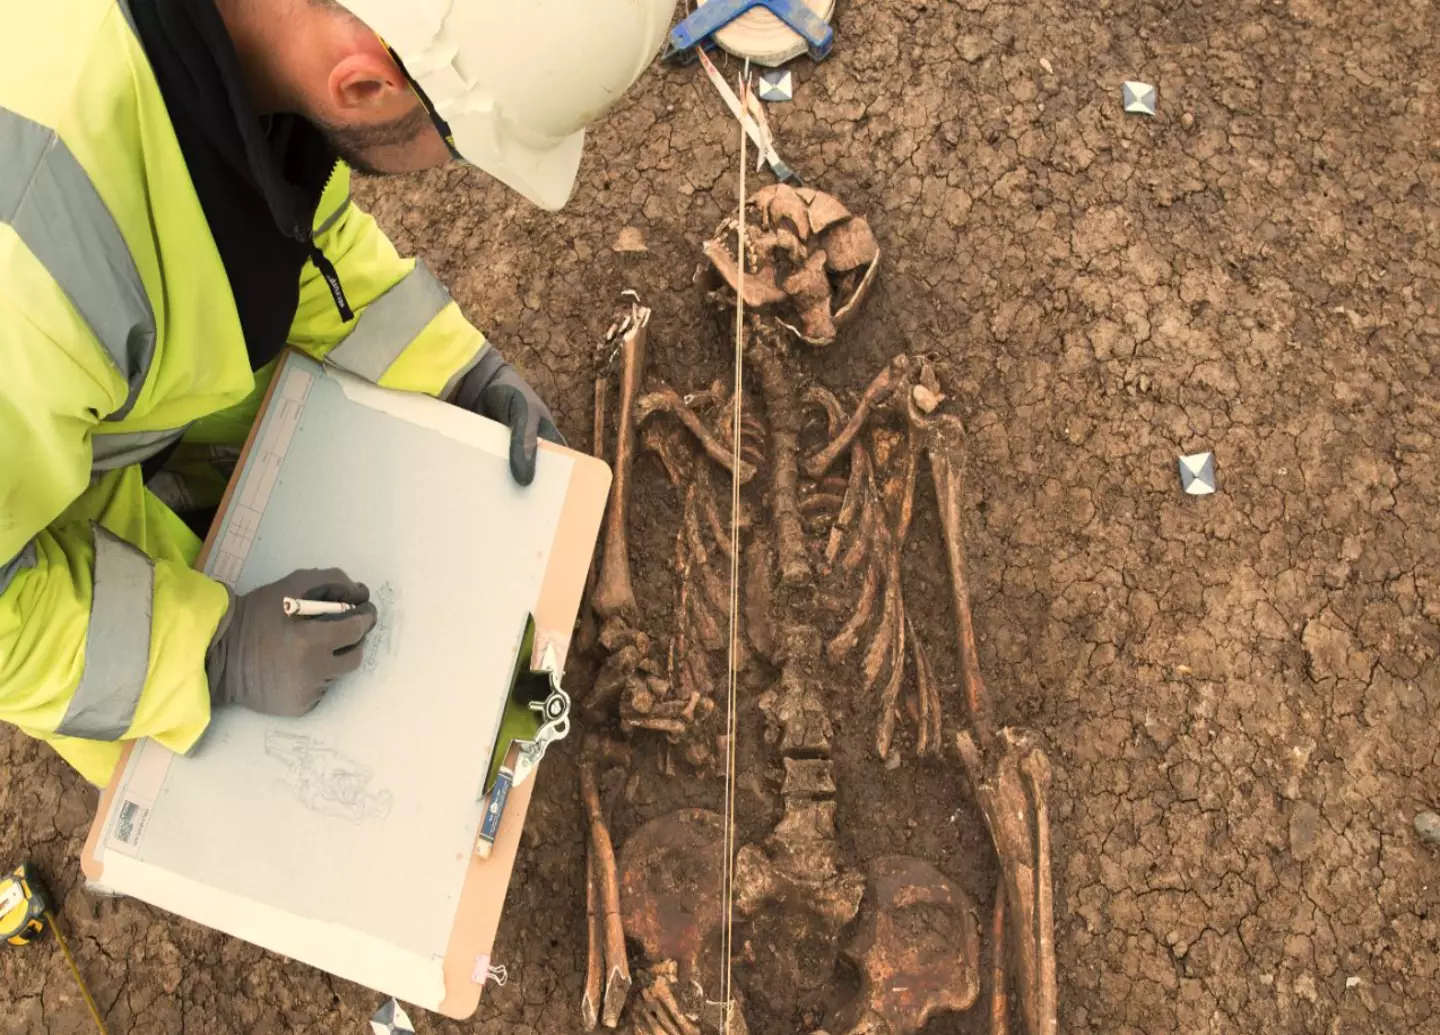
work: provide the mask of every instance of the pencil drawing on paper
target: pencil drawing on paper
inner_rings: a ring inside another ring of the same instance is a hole
[[[400,638],[402,618],[400,595],[392,583],[387,581],[381,584],[374,592],[372,597],[377,609],[377,624],[366,638],[362,671],[372,673],[378,666],[382,658],[392,656],[398,648]]]
[[[305,735],[271,730],[265,736],[265,753],[282,763],[288,772],[283,781],[305,807],[318,814],[342,818],[358,824],[366,820],[386,820],[391,810],[394,796],[387,790],[372,791],[369,787],[373,774],[371,768]]]

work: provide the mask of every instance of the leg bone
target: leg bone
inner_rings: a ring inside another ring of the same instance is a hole
[[[602,913],[606,977],[604,990],[602,1020],[605,1026],[612,1028],[617,1026],[631,986],[631,979],[621,917],[619,888],[614,849],[599,799],[597,780],[593,766],[587,762],[581,765],[581,793],[590,824],[590,832],[600,890],[599,903]]]
[[[1038,1007],[1039,1035],[1055,1035],[1057,1028],[1057,983],[1054,938],[1053,888],[1052,881],[1048,808],[1048,793],[1051,777],[1049,761],[1038,748],[1031,751],[1021,762],[1021,770],[1026,780],[1034,811],[1036,850],[1035,878],[1036,882],[1036,940],[1039,965]]]
[[[598,566],[593,557],[588,571],[584,594],[580,627],[576,642],[578,652],[585,653],[593,649],[598,639],[599,625],[593,602],[593,596],[598,575]],[[603,372],[596,377],[594,385],[594,425],[592,441],[592,454],[603,461],[605,453],[606,412],[608,388],[608,379]]]
[[[1008,978],[1006,966],[1006,943],[1005,884],[1003,875],[997,882],[991,932],[991,950],[992,956],[990,1012],[990,1035],[1008,1035]]]
[[[631,621],[639,620],[631,575],[628,548],[628,511],[635,446],[635,406],[644,372],[650,310],[636,305],[633,311],[633,322],[622,343],[622,371],[614,485],[606,517],[606,529],[600,572],[593,598],[594,608],[602,618],[621,616]]]
[[[586,903],[588,939],[586,982],[581,1007],[582,1022],[585,1031],[593,1031],[599,1023],[603,991],[604,965],[604,938],[597,905],[598,895],[595,850],[592,844],[587,852],[587,888]]]

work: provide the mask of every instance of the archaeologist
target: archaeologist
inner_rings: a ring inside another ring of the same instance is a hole
[[[226,478],[214,458],[236,456],[282,347],[292,345],[383,386],[432,394],[510,426],[512,475],[523,484],[534,476],[537,437],[559,439],[546,404],[470,323],[423,264],[404,259],[349,197],[350,173],[402,174],[461,157],[547,209],[559,208],[571,194],[586,125],[615,103],[659,50],[675,0],[52,0],[7,4],[0,18],[7,55],[0,72],[0,718],[47,742],[94,784],[108,783],[124,741],[149,736],[182,753],[196,745],[216,706],[233,703],[273,715],[302,715],[332,681],[357,666],[376,615],[365,588],[337,570],[299,572],[241,597],[191,568]],[[282,620],[281,596],[349,601],[357,608],[336,618]]]

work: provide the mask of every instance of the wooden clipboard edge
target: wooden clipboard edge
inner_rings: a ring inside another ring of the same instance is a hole
[[[553,547],[535,609],[536,631],[532,664],[537,666],[544,647],[552,645],[563,666],[582,599],[591,556],[597,543],[613,477],[608,465],[594,457],[542,442],[541,452],[564,452],[573,458],[574,465]],[[478,1010],[484,985],[474,980],[478,959],[491,956],[530,800],[543,764],[531,779],[511,793],[491,856],[485,861],[472,856],[444,961],[445,997],[438,1012],[453,1019],[466,1020]]]
[[[103,881],[104,865],[99,856],[101,840],[108,823],[119,780],[136,746],[134,742],[128,742],[124,747],[109,784],[102,791],[94,819],[81,854],[81,870],[89,882]],[[286,365],[296,350],[287,347],[279,354],[273,374],[262,398],[234,469],[237,473],[242,471],[258,438],[273,396]],[[203,571],[240,479],[232,476],[229,480],[216,513],[195,561],[194,569]]]
[[[102,789],[95,816],[81,854],[81,870],[89,883],[100,883],[104,878],[104,863],[99,857],[99,849],[104,832],[107,828],[114,797],[118,789],[119,777],[123,772],[134,749],[134,742],[125,744],[110,783]]]

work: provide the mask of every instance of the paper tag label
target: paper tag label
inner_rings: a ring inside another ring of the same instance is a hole
[[[116,816],[113,841],[137,849],[151,810],[135,801],[126,799],[121,805]]]

